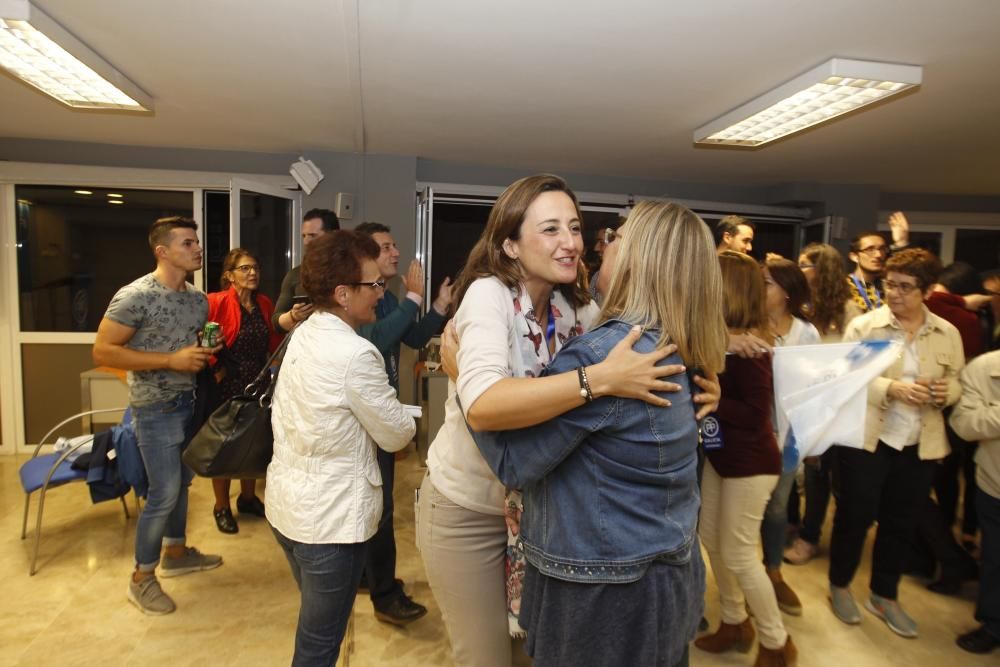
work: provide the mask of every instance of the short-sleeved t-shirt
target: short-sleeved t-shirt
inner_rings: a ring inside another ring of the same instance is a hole
[[[138,351],[169,353],[197,342],[197,336],[208,316],[208,304],[206,296],[189,283],[185,283],[185,290],[177,291],[167,288],[150,273],[121,288],[112,299],[105,314],[108,319],[137,330],[125,347]],[[130,403],[134,406],[144,406],[174,398],[180,393],[193,390],[196,375],[164,369],[144,371],[129,371]]]

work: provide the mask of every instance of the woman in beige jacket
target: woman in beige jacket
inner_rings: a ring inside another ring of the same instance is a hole
[[[848,588],[858,566],[869,526],[879,521],[872,558],[871,595],[864,606],[902,637],[917,637],[917,624],[903,611],[897,600],[897,589],[908,544],[916,526],[918,511],[930,489],[935,463],[949,453],[941,409],[958,401],[961,392],[958,377],[965,361],[960,334],[954,326],[930,312],[922,302],[942,269],[936,257],[924,249],[909,249],[892,256],[886,264],[886,304],[850,322],[845,333],[844,341],[897,339],[904,344],[899,359],[869,385],[864,449],[836,447],[839,476],[839,493],[830,551],[830,597],[835,615],[846,624],[859,624],[862,618]]]

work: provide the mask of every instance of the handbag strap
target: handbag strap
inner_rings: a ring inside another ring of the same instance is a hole
[[[272,394],[275,386],[278,373],[280,369],[281,361],[279,361],[275,367],[273,374],[271,372],[271,367],[275,360],[279,358],[283,360],[283,354],[298,324],[284,338],[277,348],[268,358],[259,374],[245,387],[243,393],[245,397],[250,398],[259,397],[262,399]],[[258,387],[263,387],[263,391],[258,394]],[[262,386],[265,381],[268,386]]]

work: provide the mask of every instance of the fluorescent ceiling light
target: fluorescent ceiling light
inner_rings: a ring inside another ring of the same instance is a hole
[[[113,200],[108,200],[108,203],[111,204],[116,205],[120,205],[124,204],[124,200],[111,199]]]
[[[919,86],[922,81],[922,67],[838,58],[831,59],[695,130],[694,139],[695,144],[753,148],[801,131],[844,114]]]
[[[153,99],[100,56],[27,0],[0,0],[0,66],[24,81],[73,108],[153,111]]]
[[[92,191],[84,190],[74,190],[75,195],[76,194],[83,195],[93,195]]]
[[[122,198],[123,196],[122,194],[116,193],[107,193],[107,197],[112,198]]]

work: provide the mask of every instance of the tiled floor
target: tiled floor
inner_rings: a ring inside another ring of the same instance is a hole
[[[124,600],[127,577],[131,567],[135,518],[126,521],[116,501],[92,506],[83,484],[54,490],[48,498],[38,574],[28,577],[31,539],[19,540],[23,498],[16,471],[26,457],[0,457],[0,619],[0,665],[254,665],[289,665],[297,611],[297,594],[285,561],[263,520],[242,520],[238,536],[223,535],[216,530],[211,514],[211,486],[206,480],[196,480],[191,493],[189,541],[203,550],[223,554],[226,563],[220,569],[164,581],[164,588],[175,598],[179,611],[166,617],[146,617]],[[920,639],[902,639],[865,611],[862,625],[848,628],[833,617],[826,601],[826,561],[821,558],[803,567],[785,566],[785,577],[804,600],[804,616],[785,620],[800,650],[800,667],[955,666],[1000,666],[1000,651],[983,657],[966,654],[953,645],[955,634],[971,628],[975,585],[967,586],[962,599],[942,597],[926,591],[918,580],[904,579],[900,600],[920,624]],[[375,621],[367,598],[357,599],[350,667],[451,665],[446,634],[413,543],[412,491],[423,476],[415,455],[398,462],[396,498],[400,575],[412,597],[430,607],[429,615],[403,630]],[[707,655],[692,648],[691,665],[752,665],[752,654]],[[867,561],[852,587],[859,600],[866,591]],[[714,586],[709,575],[709,618],[715,626],[718,620]]]

